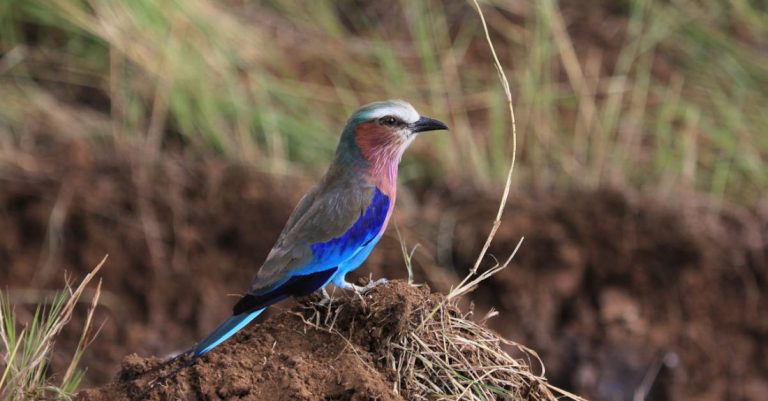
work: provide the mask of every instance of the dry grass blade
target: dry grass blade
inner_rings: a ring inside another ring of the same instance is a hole
[[[77,371],[77,368],[83,352],[91,342],[97,333],[92,332],[91,327],[94,313],[97,306],[98,306],[101,293],[102,280],[99,280],[96,290],[92,298],[85,323],[84,322],[82,333],[76,348],[75,354],[72,358],[64,375],[62,378],[62,383],[68,383],[73,378]]]
[[[498,263],[479,274],[475,275],[470,274],[462,281],[461,285],[455,287],[445,298],[449,300],[458,298],[470,292],[476,288],[479,283],[489,278],[507,267],[518,251],[523,242],[523,238],[521,238],[508,258],[502,263]]]
[[[511,185],[511,181],[515,166],[517,147],[517,137],[515,115],[512,100],[510,86],[497,55],[488,30],[484,15],[477,1],[473,0],[482,24],[486,39],[492,54],[495,68],[504,91],[508,105],[510,114],[512,131],[512,140],[513,146],[510,165],[507,175],[504,189],[497,213],[496,219],[494,220],[492,228],[480,253],[471,271],[472,274],[476,273],[500,225],[504,209],[506,205]]]
[[[402,235],[396,222],[394,224],[395,229],[398,239],[408,275],[408,284],[414,284],[413,265],[413,258],[416,251],[420,246],[417,242],[414,246],[409,253],[405,240]]]
[[[516,247],[504,263],[499,263],[477,276],[478,270],[490,246],[501,223],[501,219],[508,200],[516,160],[517,142],[516,121],[509,83],[497,55],[487,27],[484,15],[477,1],[473,0],[484,30],[485,37],[491,51],[495,68],[504,91],[509,110],[512,130],[512,152],[510,166],[506,178],[504,189],[495,220],[482,248],[474,264],[469,273],[449,294],[445,299],[446,301],[465,294],[473,290],[477,284],[507,267],[521,245],[524,238],[521,238]],[[430,313],[426,321],[443,305],[441,304]]]

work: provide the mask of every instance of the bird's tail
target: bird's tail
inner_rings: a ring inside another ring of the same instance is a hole
[[[229,338],[262,313],[267,308],[262,308],[253,311],[232,316],[223,322],[209,335],[203,340],[198,343],[192,350],[193,355],[195,358],[205,354]]]

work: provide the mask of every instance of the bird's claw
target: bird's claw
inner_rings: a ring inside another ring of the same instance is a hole
[[[358,294],[364,294],[376,287],[380,285],[388,283],[388,281],[385,277],[377,280],[371,281],[364,286],[358,286],[350,283],[351,288]]]

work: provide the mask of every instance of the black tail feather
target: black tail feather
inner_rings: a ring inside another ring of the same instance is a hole
[[[299,275],[292,277],[282,284],[270,291],[262,294],[257,295],[247,294],[241,298],[233,308],[233,315],[237,315],[266,307],[287,298],[291,296],[299,297],[308,295],[320,289],[333,275],[337,271],[338,267],[333,268],[305,275]]]

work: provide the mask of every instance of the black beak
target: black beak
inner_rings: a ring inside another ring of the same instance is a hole
[[[448,127],[443,123],[435,119],[429,117],[421,116],[415,123],[411,124],[411,132],[416,133],[438,130],[448,130]]]

